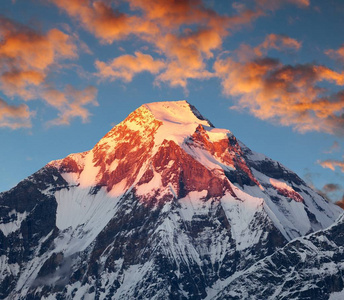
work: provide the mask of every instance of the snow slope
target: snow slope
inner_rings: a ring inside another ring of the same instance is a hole
[[[0,253],[0,298],[23,299],[29,295],[33,299],[65,298],[84,299],[129,298],[156,299],[209,298],[255,264],[296,238],[330,226],[343,210],[329,203],[304,183],[297,175],[280,164],[249,149],[228,130],[216,128],[186,101],[147,103],[136,110],[108,133],[89,151],[70,155],[63,159],[52,162],[7,192],[0,194],[0,242],[3,247]]]
[[[246,270],[228,278],[224,281],[217,283],[218,291],[214,289],[210,290],[206,299],[218,300],[223,299],[311,299],[342,299],[344,287],[343,279],[344,263],[344,217],[342,216],[337,222],[327,229],[313,233],[307,236],[295,239],[282,248],[278,250],[273,254],[261,260]]]

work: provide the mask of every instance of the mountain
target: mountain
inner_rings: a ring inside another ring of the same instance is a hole
[[[343,210],[327,201],[308,186],[294,173],[279,163],[249,149],[228,130],[216,128],[191,105],[185,101],[147,103],[136,110],[104,136],[90,151],[70,155],[63,159],[51,162],[9,191],[0,194],[0,298],[11,299],[204,299],[212,297],[230,300],[233,280],[251,272],[259,278],[259,264],[289,247],[291,241],[332,225]],[[252,292],[253,286],[249,286],[249,277],[245,277],[244,283],[236,285]],[[255,292],[259,297],[262,286],[256,285]]]
[[[326,299],[337,300],[344,299],[344,284],[343,280],[344,266],[344,216],[340,216],[342,217],[333,225],[327,229],[316,232],[304,237],[297,238],[278,250],[273,254],[261,260],[246,270],[228,278],[220,285],[226,287],[219,292],[214,289],[206,298],[215,300],[226,299],[310,299],[324,300]]]

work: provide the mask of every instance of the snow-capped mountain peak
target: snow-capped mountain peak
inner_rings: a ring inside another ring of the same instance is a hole
[[[201,124],[207,126],[214,126],[206,119],[205,119],[197,109],[186,101],[182,100],[180,101],[158,102],[149,103],[141,106],[148,109],[156,119],[160,121],[170,123],[178,123],[185,124],[192,123]]]
[[[122,122],[113,128],[99,143],[101,145],[105,143],[111,143],[111,138],[119,132],[122,131],[128,130],[132,132],[139,132],[141,137],[148,138],[154,136],[154,141],[155,147],[159,147],[164,140],[172,140],[181,145],[186,137],[193,134],[198,125],[202,125],[210,129],[214,126],[198,112],[198,110],[186,101],[182,101],[158,102],[144,104],[133,112]]]
[[[208,169],[219,167],[211,161],[215,161],[204,156],[199,158],[200,152],[195,152],[192,145],[202,148],[207,147],[211,144],[218,144],[223,139],[228,145],[228,137],[232,135],[229,130],[215,128],[212,124],[199,113],[197,109],[185,101],[175,101],[171,102],[160,102],[145,104],[134,111],[122,122],[117,125],[104,136],[95,146],[92,150],[79,154],[74,154],[62,160],[50,163],[68,172],[64,177],[67,181],[79,184],[83,187],[89,187],[97,185],[107,186],[109,192],[118,182],[124,188],[128,188],[135,182],[139,182],[141,176],[146,172],[145,168],[151,163],[157,153],[166,143],[172,142],[180,147],[200,163],[205,163]],[[128,171],[128,163],[132,166],[130,172],[126,172],[122,167]],[[116,178],[113,186],[111,179]],[[117,185],[117,191],[112,191],[117,194],[119,187]],[[118,173],[124,174],[119,177]],[[220,151],[224,150],[223,146]],[[121,181],[125,178],[125,182]]]
[[[0,298],[23,299],[29,294],[31,298],[98,299],[185,299],[204,299],[229,278],[247,269],[260,259],[272,253],[293,239],[331,225],[341,212],[340,208],[328,202],[310,188],[294,173],[275,161],[252,151],[237,139],[229,130],[216,128],[186,101],[144,104],[111,130],[89,151],[73,154],[50,163],[8,192],[0,194],[0,243],[4,246],[0,253],[1,277]]]

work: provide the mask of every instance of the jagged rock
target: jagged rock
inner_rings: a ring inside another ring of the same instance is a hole
[[[284,268],[281,272],[286,275],[298,263],[298,272],[306,277],[311,261],[305,261],[296,251],[304,247],[306,239],[291,240],[330,226],[343,210],[329,203],[309,187],[295,174],[277,162],[252,151],[234,137],[230,131],[216,128],[193,107],[185,101],[146,104],[137,109],[101,139],[91,151],[69,155],[63,159],[51,162],[11,190],[0,195],[0,299],[42,299],[49,297],[56,299],[190,299],[228,299],[248,295],[255,285],[248,286],[253,279],[259,283],[254,292],[258,300],[271,296],[272,286],[282,284],[277,263]],[[283,299],[285,290],[291,297],[324,297],[341,289],[343,284],[337,272],[325,272],[324,281],[319,281],[315,278],[311,289],[304,289],[297,280],[285,282],[276,298]],[[320,241],[316,246],[319,251],[333,251],[332,262],[342,262],[342,250],[335,250],[334,244]],[[341,231],[332,227],[330,239],[334,239],[341,235]],[[231,288],[234,278],[243,278],[237,289]],[[328,262],[329,256],[323,255],[317,266],[322,266]],[[258,281],[265,276],[269,282],[266,290],[264,281]],[[268,266],[269,258],[277,261]],[[267,264],[268,268],[262,269],[260,264]]]

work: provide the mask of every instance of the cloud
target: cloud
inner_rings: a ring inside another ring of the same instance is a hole
[[[164,53],[167,58],[166,69],[157,76],[157,81],[168,82],[172,86],[179,86],[186,88],[188,78],[189,79],[204,79],[212,77],[214,75],[207,70],[206,62],[205,61],[213,57],[213,51],[220,48],[222,44],[222,38],[220,34],[213,30],[203,29],[195,32],[191,32],[181,36],[177,36],[173,34],[167,34],[156,42],[156,46],[160,51]]]
[[[163,82],[175,87],[183,87],[186,91],[188,79],[207,79],[215,76],[209,69],[209,60],[213,58],[216,53],[221,50],[224,39],[240,27],[251,23],[258,18],[267,15],[268,11],[275,10],[286,4],[293,4],[303,8],[309,6],[309,0],[254,0],[250,10],[246,4],[233,2],[234,13],[230,15],[222,14],[214,9],[206,1],[198,0],[126,0],[127,7],[122,12],[119,8],[123,7],[121,2],[101,0],[49,0],[62,11],[66,13],[86,30],[99,39],[101,43],[111,44],[116,41],[132,38],[142,43],[152,51],[159,55],[165,63],[164,67],[159,66],[159,72],[151,72],[150,68],[142,70],[156,75],[155,84]],[[108,62],[102,62],[98,60],[95,62],[98,72],[97,76],[111,80],[119,78],[127,82],[131,81],[133,76],[141,72],[143,59],[132,59],[128,56],[119,56]],[[301,43],[286,36],[271,34],[263,44],[254,51],[262,53],[271,48],[280,50],[282,48],[297,49],[301,48]],[[117,71],[117,65],[124,59],[130,59],[131,64],[128,68],[121,67],[124,71],[122,77]]]
[[[146,14],[150,19],[158,24],[160,29],[158,37],[145,37],[145,40],[152,44],[158,52],[166,56],[166,69],[156,77],[156,82],[165,82],[174,87],[180,86],[186,89],[187,83],[189,79],[207,79],[215,76],[207,68],[207,61],[214,57],[215,51],[221,50],[223,41],[230,33],[229,31],[237,27],[251,22],[258,17],[262,15],[261,11],[244,10],[238,14],[233,16],[221,15],[213,10],[205,7],[202,1],[179,1],[181,2],[170,1],[170,5],[166,5],[161,1],[151,1],[155,9],[147,11]],[[144,6],[145,1],[133,1],[142,3],[140,7],[143,9],[151,8],[151,6]],[[181,29],[186,26],[190,26],[185,29]]]
[[[200,27],[215,28],[220,32],[225,32],[228,28],[249,23],[256,18],[263,15],[262,10],[258,9],[251,10],[244,7],[238,14],[230,16],[221,14],[207,6],[202,0],[182,0],[178,1],[172,0],[128,0],[129,4],[133,11],[138,10],[142,12],[142,18],[157,25],[158,31],[162,31],[166,30],[170,31],[180,30],[181,26],[195,25],[200,25]]]
[[[328,150],[324,151],[324,153],[328,153],[329,154],[339,150],[340,148],[340,146],[338,142],[336,141],[334,141],[332,145]]]
[[[58,116],[59,117],[55,119],[48,122],[48,126],[63,125],[69,125],[72,119],[79,117],[84,123],[88,121],[90,115],[89,111],[84,106],[92,104],[90,105],[98,106],[98,103],[96,99],[97,91],[96,87],[89,86],[84,89],[80,90],[75,89],[72,85],[67,85],[63,92],[51,88],[44,91],[43,96],[44,98],[50,105],[59,110]]]
[[[344,161],[337,160],[331,159],[326,159],[328,160],[318,161],[318,163],[324,168],[328,168],[332,170],[333,171],[335,171],[336,167],[339,167],[343,173],[344,171]]]
[[[208,7],[201,1],[196,0],[192,1],[175,1],[171,0],[167,1],[151,0],[147,1],[137,0],[129,0],[130,4],[132,8],[141,10],[144,19],[157,25],[158,30],[151,35],[143,35],[142,39],[150,44],[161,55],[166,57],[166,66],[156,78],[156,82],[164,82],[169,84],[174,87],[180,86],[186,89],[187,83],[189,79],[206,79],[215,76],[207,68],[207,61],[214,57],[214,52],[221,49],[224,38],[228,36],[232,30],[240,26],[250,23],[263,14],[261,10],[254,10],[244,9],[235,15],[222,15]]]
[[[255,48],[246,45],[246,51],[241,51],[237,61],[231,57],[217,59],[214,65],[214,69],[222,84],[224,94],[234,98],[237,103],[232,109],[246,109],[252,114],[260,119],[267,120],[286,126],[291,126],[298,132],[317,131],[340,135],[344,134],[344,91],[332,94],[319,84],[325,82],[340,86],[344,86],[344,72],[336,72],[322,65],[308,64],[286,65],[278,60],[263,56],[263,49],[275,48],[279,50],[288,47],[298,49],[301,45],[295,40],[282,36],[269,35],[262,44]]]
[[[149,72],[153,74],[157,74],[161,69],[165,67],[165,63],[161,60],[156,60],[150,55],[139,52],[135,52],[135,55],[123,55],[118,57],[107,63],[97,60],[96,59],[95,65],[98,71],[97,74],[101,79],[108,79],[112,81],[115,80],[120,79],[126,82],[130,82],[135,74],[143,72]]]
[[[335,192],[341,189],[341,186],[337,184],[331,183],[327,184],[325,184],[323,188],[324,191],[328,193]]]
[[[275,10],[279,8],[283,5],[288,4],[292,4],[305,8],[310,6],[310,0],[256,0],[256,3],[258,7],[263,7],[267,9]]]
[[[269,34],[262,43],[255,47],[251,47],[250,45],[245,44],[241,44],[239,48],[236,50],[234,52],[239,61],[243,62],[257,58],[266,56],[270,49],[274,49],[280,51],[289,51],[287,50],[298,51],[302,47],[302,43],[299,41],[285,35],[275,34]]]
[[[128,2],[133,10],[139,10],[143,12],[143,16],[145,19],[153,21],[161,27],[169,29],[178,29],[182,25],[188,25],[202,21],[206,22],[214,16],[217,15],[215,12],[209,9],[206,9],[202,1],[197,0],[187,1],[181,1],[167,0],[163,1],[159,0],[129,0]]]
[[[320,173],[315,173],[309,172],[309,170],[307,170],[307,171],[304,175],[304,178],[308,186],[309,186],[328,201],[337,203],[336,202],[340,196],[343,192],[343,188],[340,184],[334,183],[328,183],[326,184],[320,189],[316,187],[313,181],[314,177],[320,178]]]
[[[9,68],[15,68],[18,64],[21,69],[32,69],[44,71],[59,58],[77,58],[77,47],[71,36],[68,35],[57,29],[52,29],[45,34],[40,33],[29,28],[15,23],[2,17],[0,20],[0,32],[3,42],[0,48],[0,60]],[[10,29],[5,28],[10,22],[12,22]]]
[[[24,104],[18,105],[19,106],[11,105],[10,105],[0,98],[0,127],[7,127],[12,129],[25,128],[29,128],[31,127],[31,123],[30,118],[32,114],[29,110],[28,106]]]
[[[123,39],[127,37],[131,34],[140,34],[155,31],[155,25],[144,20],[134,15],[130,16],[126,14],[113,9],[110,5],[103,1],[75,0],[49,0],[71,17],[79,21],[84,28],[93,34],[104,43],[112,43],[113,41]]]
[[[18,68],[3,72],[0,76],[0,87],[3,93],[8,96],[12,97],[16,96],[16,95],[25,100],[33,99],[37,97],[37,92],[35,88],[44,82],[46,76],[44,72],[33,70],[20,70]]]
[[[72,59],[77,58],[77,47],[72,37],[57,29],[51,29],[45,34],[35,31],[30,28],[14,22],[4,17],[0,17],[0,36],[3,41],[0,45],[0,86],[5,95],[12,97],[17,95],[25,100],[29,100],[38,97],[35,88],[44,82],[52,66],[57,63],[62,59]]]
[[[338,205],[341,206],[340,203],[344,198],[340,201],[337,201],[343,193],[343,189],[341,185],[334,183],[327,183],[329,184],[325,184],[321,190],[317,190],[318,193],[326,199],[331,202],[333,202]]]
[[[326,54],[330,57],[334,59],[338,60],[342,62],[344,62],[344,43],[341,47],[335,50],[333,49],[329,49],[325,51],[325,55]]]
[[[343,193],[343,189],[341,185],[333,183],[325,184],[321,191],[318,192],[327,199],[329,199],[333,202],[340,207],[344,209],[344,195],[340,198],[342,199],[338,201],[338,199]]]
[[[77,59],[78,55],[77,37],[74,35],[70,35],[54,28],[45,33],[37,31],[29,27],[0,16],[0,37],[3,41],[0,45],[0,90],[7,96],[12,98],[17,97],[22,100],[26,101],[39,99],[58,110],[62,124],[68,124],[71,118],[79,116],[84,122],[89,114],[84,105],[88,104],[95,104],[94,96],[95,94],[94,89],[86,88],[84,92],[91,92],[90,97],[94,98],[84,103],[80,103],[80,96],[76,96],[76,90],[73,91],[71,87],[67,86],[63,92],[58,90],[54,87],[52,82],[48,82],[48,76],[53,72],[62,68],[61,63],[66,60]],[[30,119],[29,107],[25,104],[18,106],[17,113],[21,112],[22,123],[16,123],[11,128],[29,127],[30,122],[25,119]],[[8,117],[6,117],[4,122],[8,123]]]
[[[214,56],[214,51],[221,49],[223,39],[230,33],[229,31],[251,22],[263,14],[261,9],[252,10],[244,9],[237,14],[229,16],[220,14],[206,5],[202,0],[184,0],[180,1],[170,0],[128,0],[129,8],[125,13],[118,10],[108,2],[99,0],[95,1],[81,0],[49,0],[75,20],[80,23],[82,27],[97,37],[101,42],[110,44],[116,41],[126,39],[130,36],[139,40],[161,57],[166,64],[163,68],[160,61],[154,63],[154,67],[158,65],[159,72],[155,72],[155,68],[151,69],[152,62],[147,71],[156,74],[156,83],[165,82],[173,86],[179,86],[186,88],[188,79],[204,79],[214,76],[207,69],[207,61]],[[130,55],[113,59],[110,63],[96,61],[98,76],[112,80],[119,77],[129,82],[135,74],[140,73],[143,58],[130,59]],[[117,65],[125,59],[130,60],[131,64],[129,68],[123,68],[126,75],[120,76],[116,72]]]
[[[302,43],[292,38],[285,35],[273,34],[269,34],[265,39],[263,43],[262,43],[254,49],[254,51],[257,56],[261,56],[266,54],[267,50],[274,49],[279,50],[279,51],[287,49],[291,49],[296,51],[300,49],[302,45]]]

